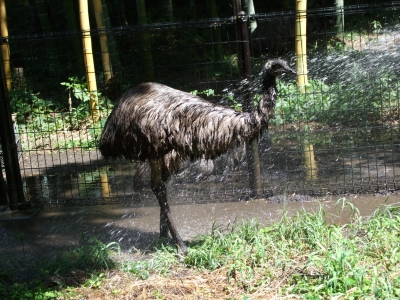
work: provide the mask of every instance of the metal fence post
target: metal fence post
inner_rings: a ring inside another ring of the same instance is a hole
[[[238,21],[238,17],[239,13],[241,10],[241,0],[233,0],[233,9],[234,15],[236,18],[236,27],[235,25],[236,40],[239,41],[241,40],[241,27],[239,22]],[[243,55],[240,44],[238,44],[237,59],[238,63],[238,67],[241,78],[242,77],[244,73]]]
[[[237,39],[239,40],[238,47],[238,58],[243,58],[243,60],[238,60],[240,73],[241,77],[246,79],[246,85],[250,86],[250,83],[252,79],[252,71],[250,51],[248,27],[248,17],[246,13],[241,10],[241,0],[234,0],[234,12],[236,13],[237,25]],[[262,189],[262,181],[260,165],[260,157],[257,139],[250,142],[246,142],[246,152],[249,175],[249,180],[250,196],[255,197]],[[246,103],[244,103],[244,111],[250,112],[250,111],[254,110],[253,100],[253,96],[249,88],[247,89],[246,96]]]
[[[0,73],[0,136],[6,174],[7,183],[7,187],[11,210],[18,210],[18,203],[23,203],[24,201],[23,185],[20,170],[17,149],[11,115],[11,110],[9,100],[7,93],[5,77],[3,65],[2,63],[3,59],[1,51],[0,52],[0,64],[1,68]],[[4,37],[2,37],[2,43],[6,42]]]

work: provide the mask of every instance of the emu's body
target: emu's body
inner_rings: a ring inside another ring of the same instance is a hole
[[[179,170],[179,161],[189,158],[193,160],[200,158],[212,159],[228,150],[233,144],[257,138],[267,126],[275,105],[277,95],[275,81],[275,77],[283,73],[294,73],[283,60],[276,59],[267,61],[263,71],[263,94],[256,110],[248,113],[242,113],[229,108],[214,104],[192,94],[177,90],[158,83],[143,83],[133,88],[123,95],[114,108],[107,121],[100,140],[100,151],[105,158],[123,157],[133,160],[149,161],[151,169],[151,187],[157,198],[160,205],[160,233],[162,237],[167,237],[169,228],[171,234],[181,251],[185,251],[186,247],[179,235],[172,220],[170,210],[168,206],[165,182],[169,179],[170,174]]]

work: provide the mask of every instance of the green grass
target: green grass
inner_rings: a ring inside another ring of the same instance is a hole
[[[322,205],[314,212],[299,211],[296,216],[288,218],[285,214],[279,222],[266,227],[254,220],[235,225],[228,229],[220,230],[214,226],[210,234],[199,237],[188,244],[188,254],[179,258],[174,247],[160,244],[151,259],[139,261],[127,261],[117,264],[111,258],[110,253],[119,249],[116,243],[105,245],[94,238],[82,243],[80,247],[59,257],[55,264],[50,264],[45,267],[47,275],[66,272],[84,267],[92,274],[83,286],[97,289],[107,280],[101,270],[112,268],[131,274],[136,278],[146,280],[154,274],[165,276],[180,269],[197,269],[202,272],[210,272],[223,269],[229,282],[239,288],[251,299],[252,294],[265,288],[275,289],[278,295],[295,295],[304,299],[396,299],[400,298],[400,206],[392,205],[379,207],[374,214],[367,218],[361,217],[357,209],[343,198],[337,202],[338,214],[347,212],[350,216],[351,221],[343,225],[337,225],[332,221],[336,216],[327,216]],[[32,290],[32,284],[15,285],[4,271],[1,275],[0,293],[6,291],[9,299],[50,299],[62,296],[67,297],[72,290],[47,289],[44,285],[37,285]],[[120,289],[124,287],[114,287]]]
[[[379,78],[366,77],[359,69],[358,65],[352,66],[352,80],[350,84],[327,84],[319,80],[310,79],[305,93],[298,93],[296,83],[279,81],[279,95],[280,101],[277,102],[273,119],[271,119],[271,124],[276,125],[294,124],[297,122],[308,124],[310,122],[315,122],[319,124],[325,124],[330,126],[339,124],[347,126],[360,126],[376,124],[385,120],[389,121],[398,118],[398,113],[396,104],[399,98],[398,85],[398,78],[392,73],[386,72]]]
[[[262,286],[286,277],[285,282],[281,289],[281,294],[295,294],[307,299],[325,299],[333,297],[343,297],[347,299],[364,298],[400,298],[400,220],[399,207],[392,206],[379,210],[370,218],[364,220],[359,214],[358,210],[341,198],[341,210],[349,210],[353,220],[342,227],[329,222],[322,207],[314,213],[300,212],[293,218],[283,217],[280,222],[267,227],[262,227],[254,220],[236,226],[228,233],[213,231],[211,235],[203,236],[189,245],[188,253],[183,262],[186,266],[212,270],[227,266],[227,276],[241,286],[250,294]]]

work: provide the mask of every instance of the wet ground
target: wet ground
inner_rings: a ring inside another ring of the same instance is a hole
[[[159,210],[157,206],[144,206],[137,204],[128,206],[114,205],[48,208],[34,215],[30,215],[25,212],[3,212],[0,216],[0,230],[1,250],[0,263],[4,266],[13,266],[24,274],[25,262],[29,261],[29,265],[44,258],[54,258],[58,253],[72,249],[78,245],[83,235],[96,237],[106,244],[114,241],[119,243],[126,259],[137,259],[145,253],[151,252],[158,238]],[[291,217],[303,209],[311,212],[319,209],[321,204],[325,210],[327,217],[331,222],[342,223],[347,222],[349,214],[345,212],[339,213],[336,203],[339,197],[309,198],[305,202],[291,200],[301,200],[300,196],[290,195],[286,197],[277,197],[276,202],[286,199],[279,203],[271,203],[263,199],[245,202],[236,202],[176,205],[172,205],[172,210],[179,230],[184,240],[188,241],[199,235],[210,233],[213,225],[223,231],[231,228],[235,224],[241,224],[242,220],[257,219],[263,226],[280,220],[284,211]],[[400,203],[400,197],[399,193],[388,195],[347,195],[346,199],[352,202],[360,211],[363,216],[369,216],[380,206],[395,203]]]

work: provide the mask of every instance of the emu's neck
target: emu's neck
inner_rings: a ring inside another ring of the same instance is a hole
[[[276,82],[276,77],[271,75],[266,74],[263,80],[263,85],[262,96],[258,105],[257,112],[261,118],[263,122],[268,123],[269,120],[272,116],[273,112],[276,102],[277,97]]]

